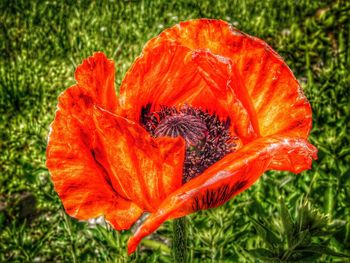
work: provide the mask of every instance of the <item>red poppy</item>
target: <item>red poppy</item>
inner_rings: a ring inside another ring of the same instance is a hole
[[[47,163],[56,189],[68,214],[73,217],[84,220],[102,215],[118,230],[127,229],[146,211],[152,213],[128,242],[128,252],[132,253],[142,238],[156,230],[165,220],[184,216],[199,210],[217,207],[249,187],[267,170],[285,170],[297,173],[310,168],[318,150],[307,141],[312,119],[310,105],[292,73],[280,56],[261,40],[244,34],[223,21],[200,19],[181,23],[165,31],[147,43],[142,52],[126,75],[121,85],[119,97],[115,94],[114,79],[114,63],[99,52],[84,61],[77,69],[75,75],[77,84],[61,93],[55,119],[52,124],[47,151]]]

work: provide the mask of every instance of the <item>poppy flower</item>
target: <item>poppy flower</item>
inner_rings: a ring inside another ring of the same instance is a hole
[[[114,78],[115,72],[114,63],[99,51],[79,65],[75,74],[76,84],[60,94],[56,116],[52,124],[47,150],[47,165],[55,187],[67,213],[71,216],[83,220],[103,215],[117,230],[129,229],[144,212],[150,212],[149,216],[130,239],[128,245],[129,254],[134,251],[142,238],[156,230],[165,220],[178,218],[197,211],[219,206],[249,187],[267,170],[282,170],[299,173],[311,167],[312,159],[316,159],[317,149],[307,141],[311,127],[312,117],[311,107],[293,74],[279,55],[263,41],[240,32],[227,23],[219,20],[200,19],[180,23],[150,40],[127,73],[121,85],[119,96],[115,94]]]

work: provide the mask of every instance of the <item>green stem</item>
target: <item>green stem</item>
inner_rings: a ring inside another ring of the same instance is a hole
[[[186,229],[187,225],[187,219],[184,217],[176,219],[173,220],[173,252],[174,262],[177,263],[182,263],[187,262],[187,233]]]

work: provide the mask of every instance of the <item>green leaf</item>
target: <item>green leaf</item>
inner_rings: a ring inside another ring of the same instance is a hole
[[[310,245],[310,246],[299,249],[294,250],[294,252],[308,252],[315,253],[323,255],[327,255],[331,256],[342,257],[350,258],[350,255],[348,255],[341,253],[335,251],[329,248],[324,246]]]
[[[342,157],[350,154],[350,146],[346,147],[342,148],[342,149],[339,153],[339,157]]]
[[[277,259],[272,251],[268,250],[269,249],[257,248],[259,249],[254,249],[248,250],[248,253],[252,255],[254,258],[258,258],[263,260],[269,262],[273,261]]]
[[[280,216],[282,223],[284,233],[287,237],[287,241],[289,246],[290,246],[291,240],[292,234],[293,236],[294,223],[289,212],[287,207],[284,202],[284,198],[280,198],[280,205],[279,207],[280,211]]]
[[[282,242],[281,241],[278,237],[277,237],[275,233],[274,233],[267,227],[262,224],[256,220],[254,218],[250,217],[254,227],[258,233],[259,236],[266,242],[269,247],[275,247]]]

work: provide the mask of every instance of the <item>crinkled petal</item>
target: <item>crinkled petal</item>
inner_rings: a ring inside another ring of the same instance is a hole
[[[257,122],[243,105],[236,95],[234,89],[239,90],[244,90],[243,84],[238,73],[232,63],[230,59],[215,55],[205,50],[191,50],[173,42],[162,41],[152,46],[148,45],[143,51],[142,56],[138,58],[132,67],[128,72],[121,86],[120,92],[121,96],[121,107],[125,110],[127,118],[138,121],[143,107],[148,104],[152,105],[151,112],[158,110],[161,105],[174,106],[187,104],[215,113],[224,118],[230,117],[233,124],[233,129],[243,138],[253,138],[257,137]]]
[[[109,187],[110,191],[119,197],[133,202],[144,211],[155,211],[157,206],[169,194],[181,186],[185,143],[182,138],[174,138],[154,139],[139,125],[104,110],[95,105],[94,101],[89,92],[79,86],[73,86],[63,93],[60,97],[59,109],[53,122],[47,152],[47,165],[51,173],[56,189],[64,203],[72,199],[70,188],[81,188],[81,192],[86,191],[86,199],[90,200],[99,194],[87,191],[86,187],[94,187],[103,197],[104,189]],[[88,173],[80,172],[81,167],[86,167],[92,171],[97,166],[103,173],[94,180]],[[81,182],[76,185],[75,180]],[[60,188],[61,183],[66,186]],[[74,176],[74,180],[69,179]]]
[[[115,73],[114,63],[112,60],[108,60],[104,53],[100,52],[96,52],[94,55],[84,60],[82,64],[77,67],[75,74],[75,78],[79,86],[83,89],[87,91],[93,100],[95,104],[111,112],[115,113],[118,108],[119,102],[116,93],[114,85]]]
[[[245,89],[235,90],[238,97],[249,113],[257,117],[257,122],[259,126],[259,131],[261,136],[267,136],[283,132],[292,132],[297,136],[307,138],[311,128],[311,108],[300,86],[291,71],[278,54],[262,40],[245,34],[234,28],[226,22],[218,20],[201,19],[184,22],[164,31],[157,37],[149,41],[145,49],[150,48],[164,41],[171,41],[184,46],[192,50],[207,50],[212,53],[224,57],[229,58],[236,67],[242,79]]]
[[[287,170],[298,173],[311,167],[312,159],[316,159],[317,149],[304,139],[289,137],[287,133],[286,135],[275,135],[270,137],[260,138],[246,145],[236,152],[229,154],[208,169],[199,176],[190,181],[169,196],[160,206],[156,213],[153,213],[136,232],[134,236],[129,240],[128,247],[128,252],[131,253],[135,250],[141,239],[154,231],[166,220],[172,218],[180,217],[199,210],[206,209],[219,206],[226,202],[234,196],[248,188],[266,171],[271,169],[280,170]]]
[[[89,114],[92,100],[87,91],[75,86],[64,92],[60,97],[60,104],[54,121],[51,126],[51,130],[47,150],[47,166],[50,172],[55,189],[63,203],[66,211],[69,215],[78,219],[86,220],[90,218],[94,218],[103,215],[117,230],[128,229],[136,221],[143,211],[140,207],[133,202],[124,198],[116,192],[112,185],[110,175],[107,169],[98,160],[95,151],[99,147],[97,141],[92,120]]]
[[[106,152],[106,158],[112,172],[116,179],[114,184],[117,190],[128,199],[132,200],[149,211],[155,211],[162,200],[181,185],[182,175],[182,169],[184,158],[185,144],[183,138],[164,138],[156,140],[149,135],[141,126],[131,121],[119,116],[113,114],[100,108],[95,107],[93,111],[94,122],[102,145]]]
[[[230,117],[232,124],[232,134],[236,134],[245,143],[250,141],[259,136],[259,129],[256,114],[252,107],[248,107],[240,100],[242,99],[238,94],[243,90],[245,90],[244,84],[235,66],[229,58],[222,57],[218,55],[213,55],[211,52],[198,50],[194,52],[193,60],[197,64],[199,73],[207,85],[207,87],[188,100],[188,103],[194,107],[206,109],[210,112],[216,112],[220,115]],[[213,101],[218,101],[214,105]]]

